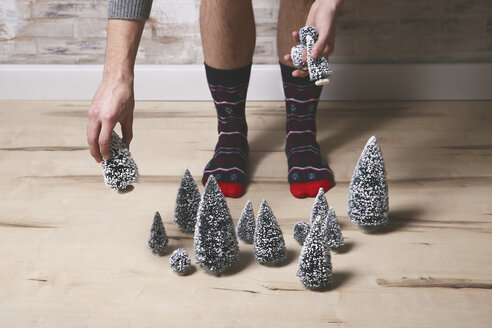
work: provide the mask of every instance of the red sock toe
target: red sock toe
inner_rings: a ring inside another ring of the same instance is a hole
[[[244,188],[241,184],[237,183],[228,183],[218,182],[218,184],[221,190],[225,197],[237,198],[241,197],[244,193]]]
[[[304,183],[294,183],[290,185],[290,190],[292,195],[297,198],[316,197],[319,191],[319,188],[323,188],[325,192],[326,192],[334,186],[333,182],[326,180],[318,180]]]

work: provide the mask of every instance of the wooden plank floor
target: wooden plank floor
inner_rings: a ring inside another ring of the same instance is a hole
[[[251,155],[252,182],[243,198],[227,200],[236,221],[247,199],[251,199],[256,212],[263,197],[268,200],[283,229],[289,253],[287,264],[277,268],[263,267],[254,260],[251,246],[240,244],[240,262],[231,273],[217,278],[199,269],[187,277],[176,276],[169,269],[168,256],[156,257],[147,250],[146,243],[154,212],[159,210],[166,224],[171,250],[182,247],[192,253],[193,237],[180,232],[172,223],[174,201],[181,175],[187,167],[198,182],[215,144],[215,114],[211,103],[189,102],[143,102],[136,105],[135,136],[131,151],[142,173],[141,183],[131,193],[122,195],[109,191],[103,184],[100,167],[90,158],[85,139],[87,102],[3,102],[0,107],[0,326],[5,327],[126,327],[328,327],[490,327],[492,319],[492,113],[492,102],[460,102],[324,103],[319,106],[318,139],[337,179],[337,185],[326,197],[338,214],[347,243],[344,253],[332,255],[335,278],[334,289],[324,292],[306,291],[295,276],[300,248],[292,238],[292,228],[295,222],[309,218],[313,199],[296,200],[289,193],[286,178],[287,167],[284,153],[284,121],[283,104],[278,102],[247,103]],[[390,224],[385,234],[363,235],[348,221],[346,207],[348,184],[356,162],[365,142],[372,134],[378,137],[386,159],[390,194]]]

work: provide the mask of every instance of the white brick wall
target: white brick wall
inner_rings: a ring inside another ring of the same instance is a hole
[[[331,61],[342,63],[363,63],[464,62],[492,62],[492,0],[400,0],[345,0],[344,8],[339,19],[336,48]],[[107,21],[106,16],[107,0],[0,0],[0,64],[103,64]],[[201,64],[203,60],[198,22],[200,0],[154,0],[151,18],[146,25],[137,61],[141,64]],[[253,0],[257,32],[257,41],[254,62],[260,64],[273,64],[277,63],[276,48],[276,23],[280,0]]]

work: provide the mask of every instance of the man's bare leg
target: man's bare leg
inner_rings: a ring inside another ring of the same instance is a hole
[[[306,25],[306,21],[313,2],[312,0],[281,0],[278,22],[277,35],[277,55],[281,63],[288,66],[293,67],[292,62],[284,58],[284,55],[290,54],[291,48],[299,43],[293,38],[292,33],[294,31],[299,31],[302,27]]]
[[[200,23],[202,42],[205,60],[206,64],[214,68],[221,69],[236,69],[250,64],[252,60],[256,40],[254,17],[251,0],[203,0],[200,9]]]
[[[248,179],[247,172],[247,159],[249,150],[247,139],[247,127],[245,115],[245,103],[255,43],[255,31],[254,18],[251,0],[203,0],[200,9],[200,23],[207,78],[209,86],[216,108],[218,119],[218,140],[213,157],[205,167],[202,181],[205,185],[210,175],[215,177],[224,195],[228,197],[239,197],[244,194]]]
[[[298,35],[294,32],[305,26],[314,4],[313,0],[281,0],[277,36],[277,50],[281,68],[286,105],[287,122],[286,127],[286,152],[288,163],[288,178],[291,194],[298,198],[315,197],[321,188],[325,192],[335,185],[333,173],[321,156],[319,145],[316,140],[316,111],[319,98],[322,88],[315,85],[304,72],[294,69],[292,63],[288,60],[291,47],[298,44],[293,38]]]

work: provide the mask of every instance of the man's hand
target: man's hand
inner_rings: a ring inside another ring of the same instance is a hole
[[[133,122],[134,99],[133,84],[133,79],[115,79],[109,78],[102,81],[94,97],[88,112],[87,138],[91,154],[98,163],[102,161],[102,156],[108,160],[110,156],[110,142],[113,129],[119,121],[122,131],[122,138],[128,148],[133,136],[132,126]]]
[[[343,0],[316,0],[311,7],[305,25],[310,25],[315,27],[319,35],[318,39],[313,48],[311,55],[312,58],[318,58],[322,56],[327,58],[333,53],[335,40],[337,17],[342,5]],[[303,77],[309,74],[307,71],[299,70],[295,70],[291,75],[298,77]],[[293,31],[292,36],[296,42],[299,42],[299,35],[298,31]],[[289,53],[284,56],[285,60],[291,61],[291,57]],[[306,63],[307,61],[306,53],[304,53],[303,59]]]
[[[102,81],[94,97],[88,112],[87,138],[91,154],[97,162],[102,162],[102,156],[108,160],[110,156],[110,142],[113,129],[118,122],[121,124],[123,140],[128,148],[133,136],[132,129],[133,120],[134,100],[133,81],[135,60],[142,32],[145,24],[145,20],[127,20],[109,19],[108,24],[108,32],[104,72]]]

